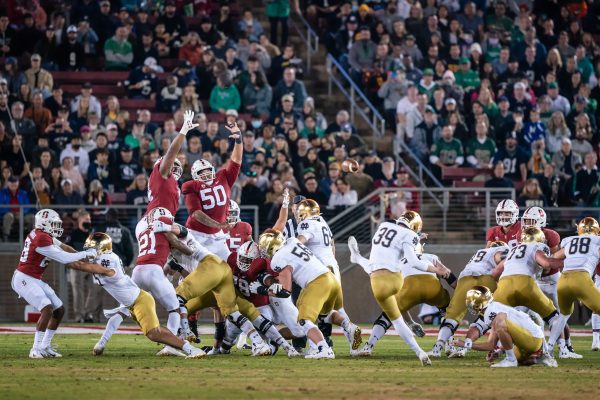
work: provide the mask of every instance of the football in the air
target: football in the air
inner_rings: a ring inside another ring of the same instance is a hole
[[[359,167],[359,165],[357,161],[353,159],[347,159],[342,162],[342,170],[345,172],[354,173],[358,171]]]

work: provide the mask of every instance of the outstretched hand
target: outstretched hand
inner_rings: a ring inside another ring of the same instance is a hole
[[[187,110],[184,114],[184,121],[180,131],[180,134],[187,134],[189,131],[194,129],[200,125],[193,122],[195,113],[191,110]]]

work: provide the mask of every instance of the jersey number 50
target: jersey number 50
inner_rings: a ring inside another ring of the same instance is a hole
[[[203,205],[203,209],[206,210],[212,209],[216,206],[224,206],[227,202],[227,196],[224,187],[221,185],[219,185],[214,187],[203,189],[199,192]]]

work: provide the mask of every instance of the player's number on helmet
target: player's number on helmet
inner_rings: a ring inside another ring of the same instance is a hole
[[[386,227],[382,227],[376,235],[373,240],[373,244],[388,248],[398,233],[398,231]]]
[[[579,237],[572,239],[568,250],[568,254],[572,254],[571,255],[579,253],[580,254],[586,254],[588,253],[590,248],[591,240],[591,239],[587,237],[577,238]]]

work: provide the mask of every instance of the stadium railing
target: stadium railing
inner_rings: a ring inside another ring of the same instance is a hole
[[[289,18],[290,24],[297,33],[300,38],[305,44],[304,48],[306,51],[306,60],[307,70],[310,71],[311,70],[312,60],[313,54],[316,54],[319,50],[319,37],[315,31],[301,14],[295,14],[295,17],[300,20],[300,24],[296,23],[295,18]]]

